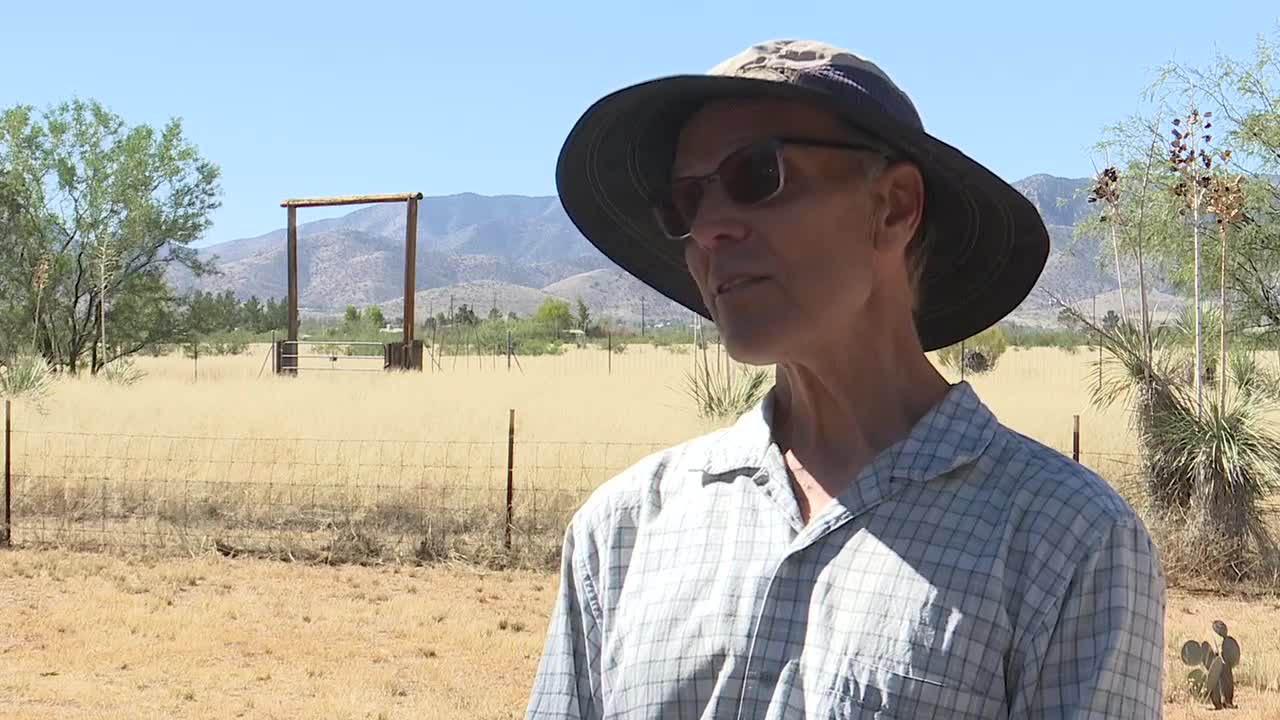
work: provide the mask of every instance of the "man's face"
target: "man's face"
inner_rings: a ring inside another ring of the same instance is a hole
[[[876,294],[909,303],[909,294],[891,283],[905,284],[903,249],[908,238],[882,237],[887,224],[894,232],[894,206],[903,204],[902,193],[893,187],[893,177],[868,181],[866,170],[876,159],[866,152],[788,144],[782,152],[785,183],[779,195],[757,206],[735,205],[718,182],[706,185],[685,246],[686,262],[730,354],[744,363],[766,364],[821,351],[821,347],[847,344],[848,335],[867,324],[859,320],[874,309]],[[727,155],[753,142],[779,136],[841,142],[856,140],[833,116],[809,106],[779,101],[752,100],[713,103],[705,107],[688,122],[679,138],[672,178],[713,173]],[[902,175],[898,169],[883,175]]]

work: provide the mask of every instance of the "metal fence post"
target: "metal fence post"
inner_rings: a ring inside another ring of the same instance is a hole
[[[1073,429],[1072,452],[1072,460],[1078,463],[1080,459],[1080,415],[1073,415]]]
[[[4,467],[4,493],[5,497],[4,508],[3,545],[7,547],[12,547],[11,501],[12,491],[12,446],[11,415],[11,399],[5,399],[5,421],[4,428],[5,444]]]
[[[511,546],[514,517],[514,472],[513,467],[515,426],[514,421],[515,411],[512,407],[509,412],[507,471],[506,500],[506,519],[504,533],[504,549],[510,552]]]

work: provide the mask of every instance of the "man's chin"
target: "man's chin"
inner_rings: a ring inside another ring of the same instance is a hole
[[[769,365],[775,363],[780,358],[782,340],[777,332],[771,332],[769,327],[759,324],[752,325],[749,321],[744,319],[743,327],[735,327],[731,323],[720,328],[720,335],[724,350],[736,362],[752,365]]]

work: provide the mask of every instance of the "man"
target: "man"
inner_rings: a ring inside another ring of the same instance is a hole
[[[562,203],[583,234],[630,273],[716,323],[728,353],[744,363],[776,364],[776,384],[763,401],[730,427],[649,456],[600,487],[574,515],[565,537],[559,593],[528,710],[528,718],[952,718],[1160,718],[1165,587],[1157,551],[1135,512],[1100,478],[1057,453],[1001,425],[966,383],[948,384],[924,355],[990,327],[1025,299],[1045,266],[1049,239],[1039,214],[1018,192],[955,149],[926,134],[912,103],[879,68],[847,51],[807,40],[755,45],[703,75],[658,79],[611,94],[586,111],[564,145],[557,172]]]

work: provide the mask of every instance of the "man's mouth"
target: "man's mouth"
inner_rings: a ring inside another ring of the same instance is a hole
[[[725,281],[719,284],[716,288],[716,295],[723,295],[748,286],[753,285],[765,279],[763,276],[739,276]]]

